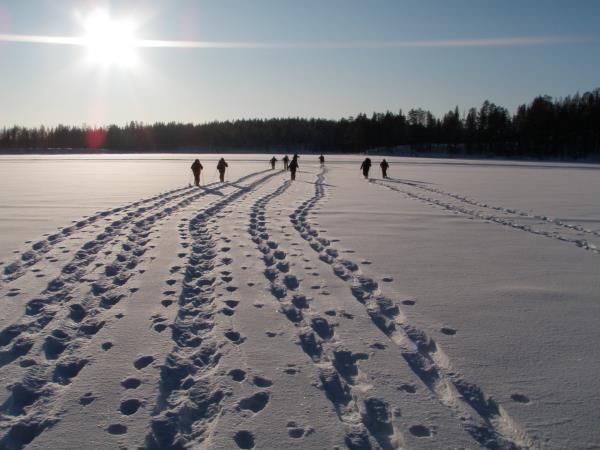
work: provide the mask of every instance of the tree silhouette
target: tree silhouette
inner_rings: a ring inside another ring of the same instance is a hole
[[[486,100],[479,109],[471,108],[461,115],[458,106],[439,119],[429,111],[419,108],[410,110],[406,115],[402,112],[373,113],[370,118],[364,113],[338,120],[293,118],[253,119],[196,124],[190,123],[160,122],[150,125],[132,121],[125,126],[111,125],[104,127],[58,125],[54,127],[27,128],[18,126],[0,129],[0,149],[7,151],[31,152],[49,150],[73,150],[98,149],[133,152],[168,151],[202,148],[220,150],[241,148],[260,150],[300,150],[359,152],[376,148],[383,150],[405,145],[426,153],[434,147],[444,149],[453,155],[461,152],[516,157],[537,157],[582,158],[600,155],[600,89],[555,100],[547,96],[535,97],[531,103],[518,106],[513,116],[504,108]]]

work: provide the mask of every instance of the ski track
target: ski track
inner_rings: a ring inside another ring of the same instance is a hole
[[[19,370],[26,372],[22,377],[8,386],[10,394],[0,408],[0,429],[4,434],[0,439],[0,448],[22,448],[59,419],[59,412],[51,410],[64,386],[68,385],[91,360],[81,355],[95,334],[110,320],[110,309],[130,293],[124,286],[133,276],[145,270],[134,271],[144,260],[144,255],[150,246],[151,237],[159,224],[175,212],[190,205],[196,200],[215,191],[207,190],[185,190],[184,193],[160,200],[151,206],[140,211],[128,220],[120,220],[112,223],[96,239],[85,244],[71,261],[64,266],[60,275],[49,283],[47,288],[36,298],[27,302],[25,314],[21,319],[0,331],[0,367],[9,366],[20,358],[19,368],[11,367],[12,371]],[[122,249],[98,254],[126,225],[130,225],[130,230],[126,237],[115,239]],[[240,192],[245,192],[245,188],[237,184],[267,171],[260,171],[245,176],[230,184]],[[34,352],[44,359],[43,363],[31,358],[22,358]],[[54,321],[58,322],[52,330],[47,326]],[[65,304],[69,305],[68,311],[62,314]],[[42,341],[40,348],[33,348]]]
[[[314,196],[300,205],[290,216],[291,223],[302,238],[309,242],[312,249],[319,254],[319,259],[330,265],[335,275],[347,283],[355,299],[365,307],[374,324],[399,348],[403,357],[413,371],[444,406],[448,407],[478,444],[491,449],[503,449],[538,448],[538,443],[528,437],[495,400],[487,395],[476,385],[468,381],[460,374],[453,369],[447,357],[437,343],[422,330],[409,323],[399,306],[400,303],[383,295],[377,282],[364,274],[356,263],[342,257],[329,240],[321,236],[310,224],[307,219],[312,210],[326,195],[324,181],[326,169],[320,172],[316,183]]]
[[[229,246],[217,248],[218,222],[231,212],[228,208],[282,172],[275,172],[261,178],[221,200],[196,215],[189,223],[189,232],[193,241],[179,297],[177,317],[171,327],[174,346],[161,367],[160,378],[160,389],[146,441],[146,447],[150,449],[181,449],[199,445],[209,440],[223,406],[223,400],[231,395],[231,389],[227,387],[228,376],[219,376],[220,361],[225,355],[233,351],[245,338],[232,329],[221,332],[215,318],[216,313],[232,314],[238,301],[229,300],[228,307],[218,312],[217,298],[231,294],[237,290],[227,266],[233,262],[227,254]],[[261,391],[239,402],[239,408],[257,412],[264,408],[269,400],[269,391]]]
[[[182,197],[195,190],[194,188],[186,187],[176,189],[112,209],[101,211],[77,221],[73,225],[63,228],[47,237],[32,244],[30,249],[23,251],[19,259],[9,263],[3,262],[3,272],[0,286],[7,284],[23,276],[26,270],[39,262],[43,256],[76,232],[79,233],[85,230],[88,226],[97,224],[101,219],[110,220],[121,220],[125,222],[134,219],[145,212],[160,206],[175,199]],[[213,183],[205,187],[216,185]]]
[[[471,217],[521,230],[533,234],[538,235],[573,244],[578,247],[596,254],[600,253],[597,245],[579,236],[571,237],[566,234],[586,234],[600,238],[600,231],[593,230],[585,228],[580,225],[570,223],[542,215],[534,214],[515,209],[492,205],[474,200],[464,196],[414,183],[390,179],[383,180],[371,178],[368,180],[373,184],[384,187],[393,191],[402,193],[415,200],[428,204],[432,204],[453,212],[464,214]],[[554,226],[564,230],[562,234],[556,231],[549,231],[516,221],[511,217],[516,215],[526,220],[537,220],[542,224]],[[430,196],[421,194],[394,186],[388,183],[395,183],[408,186],[440,196],[458,201],[454,203]],[[482,211],[481,208],[492,210],[493,214]],[[498,213],[507,214],[502,218]],[[473,209],[472,206],[481,209]]]
[[[265,269],[263,273],[270,285],[271,294],[280,304],[280,312],[295,327],[298,344],[314,364],[322,389],[334,408],[337,416],[346,429],[345,445],[351,450],[378,448],[385,450],[396,448],[402,437],[391,421],[391,408],[384,400],[364,394],[368,390],[357,380],[366,379],[367,375],[359,368],[358,361],[369,358],[365,353],[353,353],[345,349],[340,349],[336,342],[334,328],[325,318],[318,315],[311,308],[305,295],[301,294],[301,281],[292,271],[286,253],[280,247],[279,243],[270,238],[267,226],[267,207],[269,203],[282,194],[290,187],[292,181],[287,181],[273,192],[258,199],[251,209],[250,221],[247,231],[261,253]]]

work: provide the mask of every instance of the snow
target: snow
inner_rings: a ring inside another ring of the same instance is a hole
[[[82,436],[97,448],[348,448],[591,448],[600,445],[597,408],[600,369],[599,330],[600,166],[590,165],[389,158],[391,179],[381,180],[376,156],[369,181],[361,178],[360,156],[332,155],[321,169],[315,155],[301,155],[297,182],[289,182],[285,172],[267,170],[269,155],[230,155],[229,183],[189,188],[189,166],[195,155],[95,156],[77,157],[2,157],[0,167],[1,197],[0,372],[5,388],[0,395],[0,448],[81,448]],[[211,183],[217,157],[199,154]]]

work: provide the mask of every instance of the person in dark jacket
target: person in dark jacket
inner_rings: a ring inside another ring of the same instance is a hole
[[[221,182],[224,182],[225,176],[225,172],[228,165],[224,159],[225,158],[221,158],[218,163],[217,165],[217,169],[219,173]]]
[[[296,154],[289,165],[289,169],[291,173],[291,180],[295,180],[296,174],[296,172],[299,167],[297,156]]]
[[[289,157],[286,155],[285,155],[282,160],[284,165],[284,170],[287,171],[289,170]]]
[[[389,165],[385,159],[383,159],[383,160],[380,164],[381,169],[383,178],[387,178],[387,171],[389,167]]]
[[[368,179],[369,171],[371,166],[371,162],[370,158],[366,158],[362,163],[360,168],[362,171],[365,178],[366,179]]]
[[[319,161],[321,166],[323,166],[325,162],[325,159],[323,155],[321,154],[319,157]]]
[[[200,182],[200,175],[203,168],[202,164],[200,163],[199,159],[196,159],[193,163],[191,167],[192,172],[193,172],[195,184],[197,186],[199,186]]]
[[[276,157],[274,155],[271,160],[270,161],[270,162],[272,169],[275,169],[275,165],[277,161]]]

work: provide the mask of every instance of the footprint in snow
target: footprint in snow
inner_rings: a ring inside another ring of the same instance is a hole
[[[154,357],[152,356],[143,356],[135,360],[133,364],[135,368],[139,370],[143,369],[149,365],[154,361]]]
[[[159,323],[155,325],[154,325],[153,329],[159,333],[162,333],[167,327],[167,325],[163,323]]]
[[[137,389],[141,384],[141,380],[137,378],[133,377],[129,377],[121,381],[121,385],[126,389]]]
[[[255,413],[257,413],[264,409],[267,405],[270,399],[270,392],[266,391],[260,391],[249,397],[242,399],[238,404],[238,408],[242,410],[249,410]]]
[[[414,425],[409,428],[409,432],[416,437],[427,437],[431,436],[431,432],[428,427],[427,427],[423,425]]]
[[[456,330],[448,327],[442,327],[440,330],[443,334],[447,335],[452,336],[456,334]]]
[[[239,430],[233,437],[233,438],[239,449],[250,449],[254,448],[255,443],[254,439],[254,435],[249,431],[243,430]]]
[[[81,405],[86,406],[93,402],[97,397],[94,396],[92,392],[88,392],[84,394],[84,395],[80,397],[79,402]]]
[[[232,330],[224,333],[225,337],[226,337],[235,344],[238,345],[244,342],[245,341],[245,337],[241,336],[240,333]]]
[[[370,343],[369,347],[378,350],[382,350],[388,347],[384,344],[379,342],[376,342],[371,344]]]
[[[112,424],[107,427],[108,434],[109,433],[115,435],[119,435],[126,434],[127,432],[127,428],[125,425],[119,424]]]
[[[521,403],[529,403],[530,401],[530,399],[526,396],[522,394],[517,394],[519,393],[511,395],[511,399],[516,402]]]
[[[412,394],[416,392],[416,388],[414,385],[410,384],[403,384],[397,389],[399,390],[407,393],[411,393]]]
[[[239,303],[239,301],[235,300],[227,300],[224,302],[228,307],[233,308],[237,307]]]
[[[236,313],[235,312],[234,310],[227,307],[223,307],[220,312],[225,315],[228,316],[232,316]]]
[[[256,386],[264,388],[269,387],[273,385],[273,383],[270,379],[260,376],[254,376],[252,382]]]
[[[301,427],[298,426],[296,422],[291,421],[287,423],[288,433],[288,435],[292,438],[297,439],[302,438],[305,434],[305,429]]]
[[[244,370],[240,369],[232,369],[228,374],[233,380],[239,382],[243,381],[246,377],[246,373]]]
[[[123,415],[131,415],[135,414],[140,407],[141,406],[141,402],[139,400],[135,399],[129,399],[121,402],[120,406],[120,410]]]

